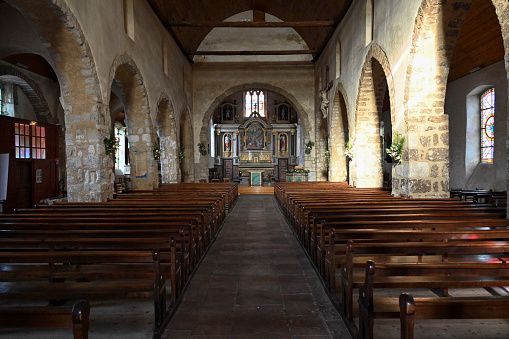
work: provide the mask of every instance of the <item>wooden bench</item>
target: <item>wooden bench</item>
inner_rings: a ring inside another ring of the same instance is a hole
[[[415,298],[410,294],[404,293],[399,296],[401,336],[401,339],[414,339],[414,328],[415,320],[430,319],[494,319],[509,318],[509,297],[492,296],[456,297],[442,298],[438,297],[423,298]]]
[[[116,251],[97,250],[95,251],[28,251],[0,252],[0,262],[3,268],[0,272],[0,295],[1,299],[57,300],[76,299],[97,300],[127,298],[148,298],[153,300],[154,306],[154,337],[159,338],[162,334],[169,321],[169,313],[166,307],[166,289],[165,274],[161,265],[161,258],[171,254],[160,253],[155,251]]]
[[[50,306],[0,307],[0,328],[72,328],[74,339],[88,339],[90,311],[90,304],[86,301],[82,300],[76,302],[71,306]]]
[[[400,318],[399,297],[378,297],[374,295],[375,289],[430,289],[434,292],[438,292],[445,299],[451,299],[451,295],[439,291],[446,291],[451,288],[480,288],[506,286],[509,284],[509,264],[503,263],[496,264],[478,263],[398,264],[391,263],[387,264],[375,264],[372,260],[365,263],[365,281],[359,290],[359,338],[373,338],[374,319],[396,319]]]
[[[462,223],[443,223],[436,229],[427,228],[423,230],[413,228],[421,228],[432,225],[416,221],[411,226],[396,228],[396,225],[391,225],[386,229],[338,229],[334,228],[331,232],[329,247],[327,251],[327,256],[324,260],[324,267],[323,276],[327,286],[331,292],[336,293],[341,290],[337,284],[341,281],[336,276],[338,271],[344,263],[347,249],[347,243],[350,239],[353,243],[365,241],[366,242],[415,242],[428,241],[443,242],[477,240],[481,241],[494,240],[509,239],[509,229],[490,230],[464,229]],[[456,225],[463,229],[453,228]]]
[[[481,262],[492,256],[496,261],[504,263],[504,253],[509,252],[509,241],[479,241],[473,242],[469,241],[443,242],[403,242],[355,243],[349,239],[347,246],[345,257],[341,271],[341,294],[342,308],[344,313],[349,320],[353,319],[353,289],[362,285],[363,279],[355,279],[354,274],[354,266],[363,267],[367,260],[371,260],[377,263],[438,263],[446,261],[451,262]],[[429,276],[421,276],[424,282]]]

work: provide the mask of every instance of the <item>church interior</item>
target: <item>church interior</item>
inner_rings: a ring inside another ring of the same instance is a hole
[[[236,1],[120,0],[0,0],[0,338],[69,338],[148,338],[415,338],[506,338],[509,331],[509,229],[508,214],[509,4],[506,0],[240,0]]]

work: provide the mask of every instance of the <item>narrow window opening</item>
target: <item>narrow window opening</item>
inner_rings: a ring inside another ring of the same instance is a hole
[[[491,88],[484,92],[481,96],[481,163],[493,163],[494,155],[494,125],[495,103],[495,89]]]

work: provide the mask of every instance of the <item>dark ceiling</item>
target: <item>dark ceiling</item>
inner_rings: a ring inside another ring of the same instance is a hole
[[[315,60],[320,55],[335,29],[348,10],[353,0],[235,0],[148,0],[148,2],[165,27],[174,38],[184,54],[191,61],[202,41],[213,28],[223,25],[228,25],[234,29],[238,27],[263,27],[281,25],[294,28],[306,43],[309,49],[308,51],[238,51],[237,55],[264,55],[299,54],[312,54]],[[223,23],[224,20],[234,15],[249,10],[254,10],[254,22]],[[269,23],[264,21],[264,13],[270,14],[282,20],[285,23]],[[236,55],[230,51],[223,51],[229,55]]]

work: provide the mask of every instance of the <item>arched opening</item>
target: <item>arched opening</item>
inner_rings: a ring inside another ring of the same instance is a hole
[[[448,197],[450,190],[450,165],[452,160],[457,164],[463,164],[465,158],[455,153],[461,148],[456,148],[450,156],[451,132],[459,136],[455,129],[465,125],[464,121],[454,126],[449,122],[449,115],[444,114],[446,95],[453,86],[456,71],[461,70],[451,63],[453,53],[460,57],[455,48],[465,20],[470,9],[476,6],[476,1],[454,1],[445,3],[436,1],[423,1],[415,22],[410,55],[410,61],[407,71],[405,94],[405,119],[408,123],[408,158],[410,165],[407,172],[400,178],[401,192],[409,197]],[[477,37],[468,36],[465,40],[470,44],[467,48],[482,54],[483,45],[478,43]],[[500,8],[500,1],[487,1],[483,3],[487,9]],[[485,27],[477,21],[487,13],[483,13],[474,20],[483,33],[494,28]],[[495,11],[500,27],[504,26],[505,18]],[[425,129],[419,128],[416,122],[426,120],[427,125]],[[477,70],[477,65],[467,66],[466,73]],[[463,96],[462,106],[466,105],[465,95],[477,86],[473,86]],[[474,58],[468,57],[462,61],[467,61],[478,61],[477,54]],[[465,178],[464,169],[461,176]],[[466,133],[464,128],[460,134]],[[502,74],[508,74],[506,69]],[[447,82],[453,80],[449,86]]]
[[[297,165],[304,165],[303,161],[302,122],[297,111],[288,98],[274,91],[253,87],[249,87],[244,90],[235,92],[226,97],[216,106],[208,128],[212,131],[209,143],[213,152],[214,162],[210,172],[210,179],[227,179],[231,181],[242,180],[247,181],[248,173],[252,171],[263,171],[263,178],[266,182],[287,181],[287,172],[292,172]]]
[[[392,90],[392,78],[385,76],[390,73],[385,53],[375,44],[368,53],[363,69],[360,81],[358,100],[357,104],[354,148],[355,154],[353,164],[355,171],[352,184],[358,187],[382,187],[391,185],[392,175],[392,169],[385,165],[387,161],[385,155],[386,142],[390,139],[386,136],[392,136],[393,109],[390,103],[390,99],[393,95]]]
[[[504,60],[504,50],[502,32],[497,16],[495,8],[491,0],[475,0],[472,4],[461,29],[452,56],[445,101],[445,113],[449,116],[450,126],[449,134],[450,150],[450,188],[477,189],[492,189],[498,191],[506,191],[506,151],[505,142],[507,134],[507,84]],[[482,142],[481,137],[486,134],[482,133],[481,114],[482,116],[481,97],[484,92],[493,87],[494,99],[494,107],[489,109],[494,118],[493,132],[494,136],[494,151],[490,162],[483,162],[481,148]],[[475,37],[475,46],[472,46],[472,37]]]
[[[182,112],[180,119],[180,143],[179,154],[184,154],[184,157],[179,156],[181,177],[181,182],[194,182],[194,150],[193,135],[191,115],[187,109]]]
[[[293,163],[289,163],[288,167],[300,164],[304,164],[304,140],[311,140],[311,130],[308,115],[298,100],[290,93],[278,87],[265,83],[250,83],[232,87],[216,98],[211,104],[203,116],[199,140],[204,143],[207,148],[207,152],[213,149],[217,152],[218,142],[214,146],[211,142],[211,132],[214,128],[213,118],[217,116],[218,109],[224,104],[230,96],[240,94],[238,99],[230,98],[228,101],[233,104],[236,99],[236,104],[240,106],[243,99],[242,92],[253,89],[262,90],[266,91],[269,95],[272,93],[280,98],[295,110],[295,116],[299,122],[297,126],[295,137],[296,141],[296,146],[295,151],[297,155]],[[210,157],[200,156],[200,178],[207,178],[209,175],[209,169],[215,167],[214,162],[214,158],[215,154],[209,154]],[[267,104],[273,105],[267,109],[270,114],[275,109],[274,100],[267,99]],[[283,166],[277,170],[282,171]]]
[[[174,115],[173,106],[166,95],[162,95],[159,101],[157,112],[157,120],[159,140],[159,146],[162,151],[161,157],[159,161],[160,165],[161,179],[161,183],[173,183],[178,182],[178,173],[179,169],[178,162],[178,150],[177,133]]]
[[[334,103],[331,117],[330,136],[330,172],[329,181],[336,182],[347,181],[349,178],[349,161],[345,154],[346,144],[349,140],[350,135],[349,130],[347,106],[344,90],[338,89],[334,98]]]
[[[58,122],[64,125],[65,141],[65,163],[68,200],[73,201],[105,201],[111,194],[110,188],[113,177],[102,158],[104,154],[103,140],[106,129],[104,111],[101,100],[99,84],[96,74],[94,60],[86,38],[83,34],[79,22],[67,5],[62,2],[56,4],[52,1],[6,1],[1,3],[0,16],[4,27],[9,27],[9,32],[2,32],[0,46],[9,46],[9,50],[0,50],[1,57],[16,55],[19,64],[24,65],[26,54],[34,54],[42,56],[51,66],[57,76],[59,87],[53,94],[58,100],[47,100],[51,112],[58,117]],[[63,114],[55,114],[55,110],[51,106],[57,104],[63,106]],[[42,86],[45,97],[49,97]],[[60,135],[62,145],[64,136]]]
[[[157,186],[158,182],[157,166],[153,153],[155,134],[153,133],[152,122],[149,115],[149,110],[147,97],[142,78],[135,64],[127,54],[116,58],[112,68],[112,81],[111,90],[113,94],[116,91],[120,100],[120,107],[124,107],[125,119],[124,123],[127,131],[128,139],[128,149],[129,175],[125,180],[130,180],[132,189],[152,189]],[[114,112],[110,112],[112,116],[111,130],[115,121]]]

